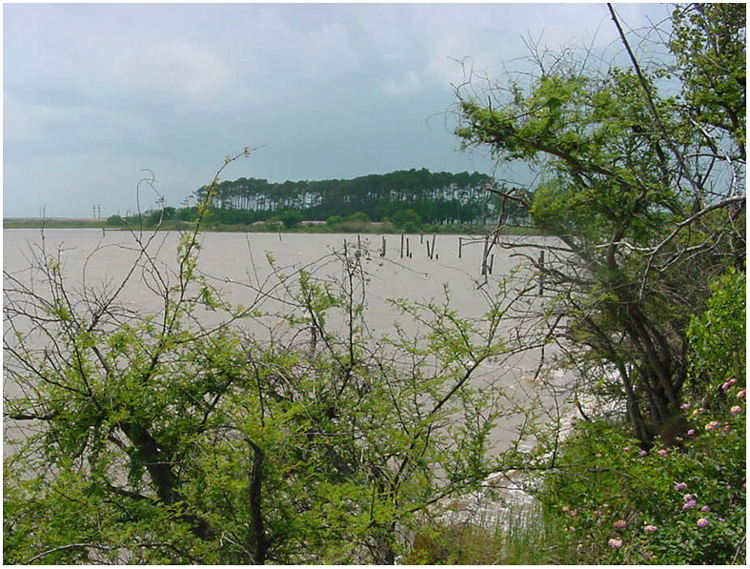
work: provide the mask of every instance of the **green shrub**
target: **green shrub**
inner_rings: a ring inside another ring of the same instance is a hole
[[[712,294],[708,301],[706,310],[701,314],[692,318],[688,330],[690,353],[690,377],[694,394],[714,385],[736,377],[744,387],[745,383],[746,355],[746,330],[745,326],[746,276],[744,272],[732,269],[712,284]]]
[[[366,223],[371,222],[370,218],[365,212],[358,211],[350,215],[345,218],[345,221],[354,222],[362,222]]]
[[[724,564],[745,563],[746,471],[746,396],[744,376],[745,274],[732,270],[716,282],[706,311],[691,322],[689,333],[694,386],[693,395],[683,402],[680,409],[682,430],[660,438],[652,449],[645,450],[621,426],[599,421],[576,423],[572,434],[562,445],[555,470],[547,475],[541,497],[551,515],[576,539],[584,563]]]

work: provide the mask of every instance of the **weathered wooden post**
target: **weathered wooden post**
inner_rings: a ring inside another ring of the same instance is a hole
[[[484,240],[483,252],[482,256],[481,275],[484,276],[487,274],[487,260],[489,245],[489,236],[486,236]]]
[[[386,255],[386,237],[384,236],[382,236],[382,244],[381,257],[385,257]]]
[[[458,258],[461,259],[462,257],[462,237],[459,237],[458,242]]]
[[[540,296],[544,294],[544,273],[545,257],[545,253],[543,249],[539,255],[540,278],[539,279],[539,294]]]
[[[410,241],[408,237],[406,239],[406,256],[407,258],[411,258],[410,247]]]
[[[432,259],[435,255],[436,242],[435,244],[436,237],[436,234],[433,234],[432,241],[431,254],[430,259]]]
[[[400,258],[403,258],[404,256],[404,239],[405,237],[403,233],[401,234],[400,253]]]

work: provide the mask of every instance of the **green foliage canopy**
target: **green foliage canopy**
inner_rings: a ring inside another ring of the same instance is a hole
[[[631,68],[612,66],[604,70],[575,62],[570,56],[555,58],[550,66],[540,55],[537,75],[525,88],[509,78],[504,88],[491,86],[489,96],[459,91],[462,122],[456,131],[466,145],[487,145],[499,160],[522,164],[538,173],[531,196],[509,193],[505,195],[526,207],[538,227],[560,239],[561,247],[540,246],[548,252],[546,264],[535,263],[554,296],[547,305],[552,323],[566,322],[561,334],[579,370],[591,366],[593,376],[614,368],[635,434],[647,443],[679,412],[680,396],[687,374],[685,335],[689,319],[704,306],[709,293],[706,279],[723,273],[729,265],[741,266],[745,252],[744,210],[745,52],[745,11],[743,6],[689,5],[676,7],[672,19],[673,33],[666,46],[674,57],[642,67],[623,33],[622,42],[631,58]],[[675,85],[664,85],[667,76],[679,81],[679,94],[671,94]]]

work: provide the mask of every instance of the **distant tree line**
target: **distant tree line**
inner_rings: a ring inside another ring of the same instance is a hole
[[[221,182],[218,186],[212,204],[210,218],[219,223],[251,223],[277,217],[288,217],[321,221],[336,217],[349,218],[354,215],[374,221],[392,221],[398,225],[443,224],[475,224],[494,223],[502,209],[501,198],[493,190],[494,179],[484,174],[463,172],[456,174],[444,172],[433,173],[424,168],[398,171],[386,174],[363,176],[347,180],[339,179],[315,181],[287,181],[280,183],[269,182],[265,179],[247,178]],[[505,214],[518,222],[521,212],[511,204],[506,204]],[[195,194],[199,201],[205,196],[206,188],[202,187]]]
[[[401,229],[414,230],[427,226],[446,225],[481,225],[494,224],[529,225],[528,211],[515,202],[503,198],[508,189],[499,187],[491,177],[478,173],[433,173],[424,168],[363,176],[352,179],[272,182],[257,178],[240,178],[219,183],[211,200],[205,223],[207,227],[214,225],[248,225],[258,222],[277,222],[291,228],[305,220],[324,221],[334,224],[341,221],[365,222],[369,221],[388,222]],[[112,215],[107,220],[107,226],[127,225],[149,228],[165,223],[193,222],[197,217],[197,207],[186,205],[180,208],[168,207],[124,216]],[[192,196],[198,204],[205,200],[206,186],[198,189]]]

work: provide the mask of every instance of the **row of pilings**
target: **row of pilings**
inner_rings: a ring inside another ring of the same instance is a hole
[[[491,251],[492,246],[497,243],[497,236],[488,235],[483,237],[458,236],[457,241],[457,258],[462,259],[466,247],[483,242],[483,252],[479,269],[482,276],[491,275],[493,270],[495,255]],[[419,246],[425,248],[428,260],[439,260],[440,256],[437,250],[436,234],[428,235],[419,233]],[[416,236],[402,233],[398,239],[399,259],[412,259],[414,254],[411,239]],[[379,257],[385,258],[389,250],[387,236],[381,234],[379,247],[376,251]],[[361,236],[357,235],[357,242],[356,246],[359,251],[363,251]],[[349,244],[345,238],[344,245],[346,251]]]

